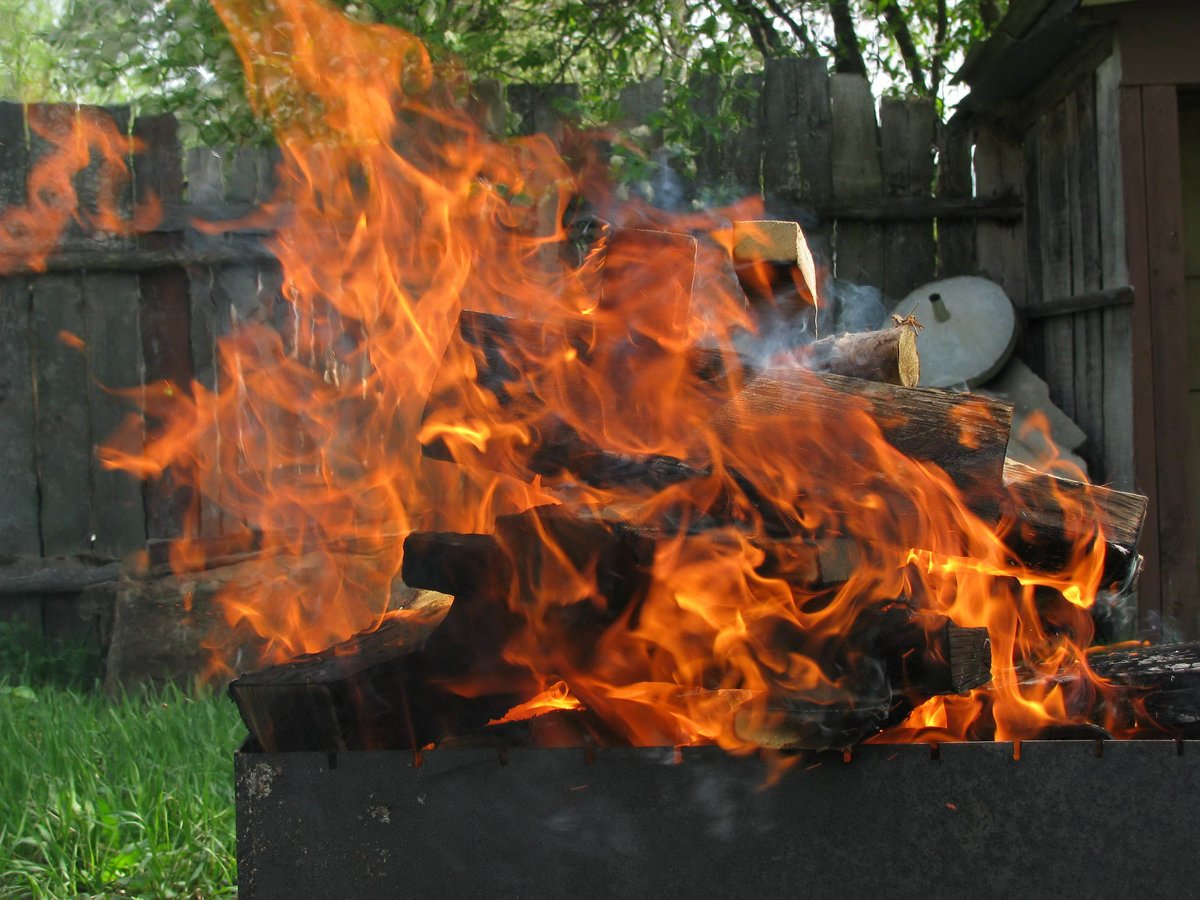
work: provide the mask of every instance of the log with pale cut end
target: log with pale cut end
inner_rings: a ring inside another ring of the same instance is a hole
[[[860,378],[867,380],[911,387],[916,386],[921,376],[916,334],[912,328],[902,326],[867,332],[843,334],[818,340],[795,351],[795,358],[803,365],[813,371]]]

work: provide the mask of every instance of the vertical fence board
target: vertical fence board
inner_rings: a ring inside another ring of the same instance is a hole
[[[879,136],[874,97],[866,77],[852,74],[834,74],[830,80],[832,119],[831,131],[832,189],[837,202],[869,201],[880,196],[882,189]],[[882,287],[884,275],[884,228],[881,224],[846,221],[839,221],[836,226],[835,271],[838,277],[855,283]]]
[[[762,96],[763,146],[763,189],[766,194],[806,205],[825,204],[832,198],[832,114],[827,61],[821,58],[790,58],[768,59],[765,66]]]
[[[23,278],[0,278],[0,555],[37,555],[40,550],[38,527],[38,498],[34,452],[34,405],[30,335],[30,304],[28,281]]]
[[[219,331],[218,309],[214,300],[215,269],[208,266],[196,266],[189,271],[189,339],[194,380],[204,388],[213,392],[217,385],[215,346]],[[217,205],[224,197],[222,156],[213,148],[194,148],[188,151],[185,160],[185,178],[188,202],[197,205]],[[215,486],[210,486],[209,495],[199,499],[200,534],[205,538],[221,535],[221,511],[218,497],[212,496]],[[214,460],[219,457],[220,435],[213,432],[200,437],[199,455]],[[195,247],[211,246],[219,242],[219,238],[199,234],[189,228],[185,240]],[[213,475],[219,479],[219,469]]]
[[[884,190],[887,197],[929,197],[934,181],[933,149],[936,137],[936,111],[933,102],[921,99],[896,100],[886,98],[881,105],[881,141]],[[889,297],[897,301],[919,285],[932,279],[935,273],[936,246],[934,240],[932,222],[922,222],[890,224],[886,227],[885,273],[883,291]]]
[[[738,109],[743,110],[737,126],[726,134],[723,154],[731,182],[739,193],[758,194],[762,191],[763,150],[764,132],[762,98],[764,80],[761,73],[736,75],[732,85]]]
[[[137,424],[123,430],[130,450],[141,449],[143,438],[137,395],[144,380],[139,312],[141,303],[138,276],[131,273],[87,273],[84,280],[85,312],[88,341],[89,406],[92,424],[92,515],[95,552],[106,557],[119,557],[143,545],[146,537],[145,516],[141,483],[127,472],[107,470],[101,463],[96,450],[111,441],[125,419]],[[115,396],[114,390],[135,391],[133,398]]]
[[[163,392],[187,388],[192,376],[189,340],[189,301],[187,273],[183,268],[167,267],[148,270],[139,274],[140,316],[146,390]],[[134,123],[133,134],[144,146],[134,159],[135,192],[139,202],[144,204],[154,195],[168,207],[182,203],[183,182],[182,153],[178,140],[177,123],[172,114],[139,117]],[[155,539],[179,536],[191,494],[168,472],[144,485],[147,537]],[[177,233],[153,234],[139,235],[139,245],[148,249],[169,249],[181,247],[184,239]]]
[[[0,278],[0,555],[37,555],[40,549],[38,526],[38,499],[34,450],[34,398],[32,374],[29,280],[21,277]],[[15,103],[0,102],[0,209],[24,204],[29,157],[26,143],[23,106]]]
[[[618,125],[624,128],[631,128],[650,125],[663,108],[665,83],[662,77],[655,77],[643,82],[629,84],[620,90],[618,102]]]
[[[690,112],[700,124],[699,132],[692,136],[691,146],[694,156],[697,185],[702,188],[715,186],[723,180],[725,172],[722,156],[723,146],[716,123],[720,112],[721,86],[720,79],[715,75],[704,73],[694,73],[689,77],[687,104]]]
[[[37,399],[36,415],[37,459],[41,505],[41,530],[43,553],[49,556],[87,552],[91,546],[91,514],[92,504],[90,450],[92,439],[89,424],[87,366],[83,351],[64,342],[63,334],[87,341],[81,278],[74,275],[43,275],[32,280],[32,323]]]
[[[1115,53],[1096,70],[1097,159],[1099,191],[1098,200],[1102,265],[1101,286],[1106,289],[1129,284],[1122,189],[1123,180],[1119,123],[1120,57]],[[1102,311],[1104,373],[1103,398],[1105,471],[1096,476],[1122,490],[1134,490],[1131,317],[1129,308],[1115,307]]]
[[[939,152],[937,168],[937,196],[946,199],[960,199],[972,197],[972,176],[970,131],[965,125],[950,123],[939,127]],[[937,238],[938,276],[943,277],[971,274],[976,270],[975,229],[970,221],[942,219],[937,222]]]
[[[1099,226],[1099,188],[1094,82],[1090,77],[1066,101],[1072,110],[1074,137],[1071,148],[1072,222],[1072,291],[1077,294],[1098,291],[1101,285],[1101,260]],[[1074,377],[1076,421],[1088,436],[1088,443],[1083,449],[1091,473],[1096,477],[1103,469],[1104,424],[1103,415],[1103,352],[1102,311],[1092,310],[1073,315],[1075,372]]]
[[[1070,295],[1071,288],[1070,206],[1066,104],[1061,102],[1039,120],[1039,152],[1037,166],[1041,254],[1041,281],[1038,302]],[[1074,328],[1069,316],[1042,320],[1044,372],[1052,400],[1070,417],[1075,418],[1074,373]]]
[[[982,220],[976,226],[976,262],[979,273],[999,283],[1018,309],[1023,309],[1027,301],[1026,276],[1025,222],[1001,223]],[[976,133],[974,161],[976,196],[982,199],[1022,195],[1024,186],[1024,157],[1019,143],[993,126],[984,126]],[[1026,210],[1031,209],[1027,199]]]

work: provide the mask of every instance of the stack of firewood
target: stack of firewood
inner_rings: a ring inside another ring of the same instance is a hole
[[[689,315],[702,315],[690,294],[703,280],[727,276],[726,292],[741,291],[747,267],[787,267],[812,289],[811,265],[798,240],[790,252],[768,238],[779,229],[741,225],[727,265],[681,272],[679,261],[713,255],[690,236],[617,232],[611,239],[626,260],[605,277],[595,315],[535,322],[464,310],[426,407],[422,450],[428,457],[538,483],[567,501],[498,518],[490,534],[415,532],[405,539],[403,580],[428,591],[419,602],[343,646],[239,678],[230,688],[248,728],[263,749],[419,748],[452,740],[530,740],[542,743],[623,742],[620,728],[583,708],[500,723],[538,689],[528,670],[505,652],[515,639],[529,643],[527,610],[538,609],[537,641],[569,671],[587,671],[612,629],[634,629],[651,584],[654,555],[664,542],[741,530],[762,554],[761,572],[811,590],[848,581],[870,541],[798,531],[792,512],[762,490],[761,478],[692,452],[662,452],[675,441],[647,442],[650,451],[634,452],[628,440],[605,442],[608,429],[636,430],[643,411],[653,431],[658,410],[647,409],[646,378],[684,385],[691,408],[703,410],[715,441],[732,445],[755,420],[835,421],[853,410],[870,417],[886,441],[906,458],[942,469],[980,520],[1000,524],[1012,559],[1031,571],[1058,572],[1098,525],[1107,544],[1100,589],[1112,593],[1133,591],[1140,565],[1136,547],[1147,504],[1144,497],[1059,479],[1005,460],[1012,409],[1000,402],[967,394],[920,388],[915,322],[878,331],[824,338],[764,359],[684,341]],[[727,707],[739,738],[769,747],[844,748],[901,721],[911,710],[935,695],[964,693],[991,680],[992,655],[986,628],[962,628],[906,597],[866,606],[839,648],[822,648],[819,664],[849,686],[850,701],[778,695],[749,715],[731,696]],[[579,572],[591,573],[594,597],[545,606],[546,587]],[[639,241],[659,255],[668,247],[675,261],[660,281],[629,276]],[[485,441],[455,440],[457,424],[485,416],[493,437]],[[1148,689],[1144,668],[1132,670],[1126,693]],[[805,635],[781,632],[776,640],[804,653]],[[1092,521],[1079,521],[1078,507],[1092,511]],[[609,387],[611,396],[597,400],[597,385]],[[1164,713],[1162,727],[1183,728]]]

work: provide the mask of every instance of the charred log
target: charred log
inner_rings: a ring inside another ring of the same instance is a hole
[[[1116,725],[1127,728],[1150,725],[1168,736],[1192,739],[1200,736],[1200,642],[1187,642],[1096,653],[1089,656],[1088,663],[1093,672],[1114,686],[1102,706],[1095,714],[1113,718]]]
[[[1036,571],[1059,571],[1068,568],[1076,555],[1096,544],[1106,547],[1100,588],[1111,592],[1130,590],[1139,570],[1140,560],[1136,549],[1147,510],[1147,497],[1040,473],[1018,462],[1006,459],[1004,470],[1005,490],[1001,505],[1006,543],[1023,564]]]

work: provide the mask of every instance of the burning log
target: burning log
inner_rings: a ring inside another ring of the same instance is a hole
[[[1088,663],[1093,672],[1116,686],[1116,696],[1107,698],[1108,704],[1096,711],[1097,717],[1107,713],[1119,727],[1131,728],[1148,722],[1170,736],[1191,739],[1200,737],[1200,642],[1169,644],[1095,653],[1089,656]]]
[[[1043,474],[1014,460],[1006,460],[1004,470],[1005,495],[1002,502],[1002,514],[1012,525],[1005,536],[1006,542],[1023,564],[1039,571],[1058,571],[1066,568],[1081,542],[1099,533],[1107,546],[1101,583],[1102,587],[1111,590],[1129,589],[1138,573],[1140,564],[1137,547],[1147,510],[1147,497]]]
[[[576,518],[559,506],[498,519],[496,536],[414,532],[405,542],[404,580],[407,584],[444,591],[472,588],[476,572],[487,566],[512,578],[512,589],[488,600],[475,591],[470,606],[486,619],[508,616],[512,608],[526,608],[540,623],[540,639],[574,671],[589,671],[602,638],[612,629],[636,630],[653,560],[653,545],[649,535],[618,523]],[[911,710],[934,695],[965,692],[991,680],[991,654],[986,628],[960,628],[948,619],[895,602],[864,611],[845,641],[818,649],[808,645],[810,637],[780,624],[764,638],[777,652],[809,654],[843,686],[827,704],[786,695],[743,706],[750,693],[733,690],[729,710],[738,735],[766,746],[819,749],[846,747],[902,720]],[[540,609],[547,589],[561,584],[561,596],[578,596],[580,573],[588,573],[584,588],[597,596]],[[496,651],[518,628],[493,628],[478,620],[472,626],[473,633],[487,632]]]
[[[451,730],[464,721],[474,723],[464,707],[471,703],[430,685],[430,662],[423,650],[450,610],[452,597],[430,592],[413,608],[392,614],[378,629],[355,636],[318,654],[311,654],[237,678],[227,688],[251,735],[264,750],[352,750],[384,747],[416,749],[438,736],[438,723],[448,723]]]
[[[657,457],[643,461],[592,446],[578,430],[547,411],[544,396],[580,397],[572,411],[589,432],[603,433],[607,424],[589,406],[591,380],[617,381],[607,369],[616,339],[605,339],[591,322],[533,323],[465,310],[425,411],[426,434],[422,449],[426,456],[501,471],[519,478],[570,476],[596,486],[608,486],[616,475],[657,485],[665,473],[676,481],[707,474],[703,465]],[[719,436],[731,442],[749,425],[778,418],[839,419],[856,409],[875,419],[885,440],[909,458],[938,465],[963,489],[1000,484],[1012,408],[998,401],[962,394],[864,381],[835,374],[776,369],[757,372],[742,360],[727,361],[715,351],[692,350],[683,361],[665,358],[661,349],[629,342],[621,353],[622,377],[644,362],[642,377],[652,381],[661,370],[688,373],[709,395],[698,399],[711,405],[713,426]],[[508,419],[497,424],[523,425],[519,448],[465,446],[451,450],[443,435],[453,428],[439,428],[438,416],[443,410],[471,409],[458,375],[465,354],[474,359],[476,384],[496,399],[499,409],[488,412]],[[570,351],[579,365],[554,371],[555,386],[543,384],[548,361]],[[597,347],[607,345],[608,358],[596,361]],[[610,385],[621,397],[619,382]]]
[[[933,696],[964,693],[991,681],[991,647],[986,628],[962,628],[946,618],[893,605],[868,616],[866,633],[860,628],[848,646],[859,644],[869,635],[875,639],[869,646],[869,660],[882,679],[860,689],[860,695],[850,704],[843,699],[824,704],[809,698],[771,697],[764,707],[740,710],[734,719],[737,736],[764,747],[779,749],[843,750],[903,721],[913,709]]]

